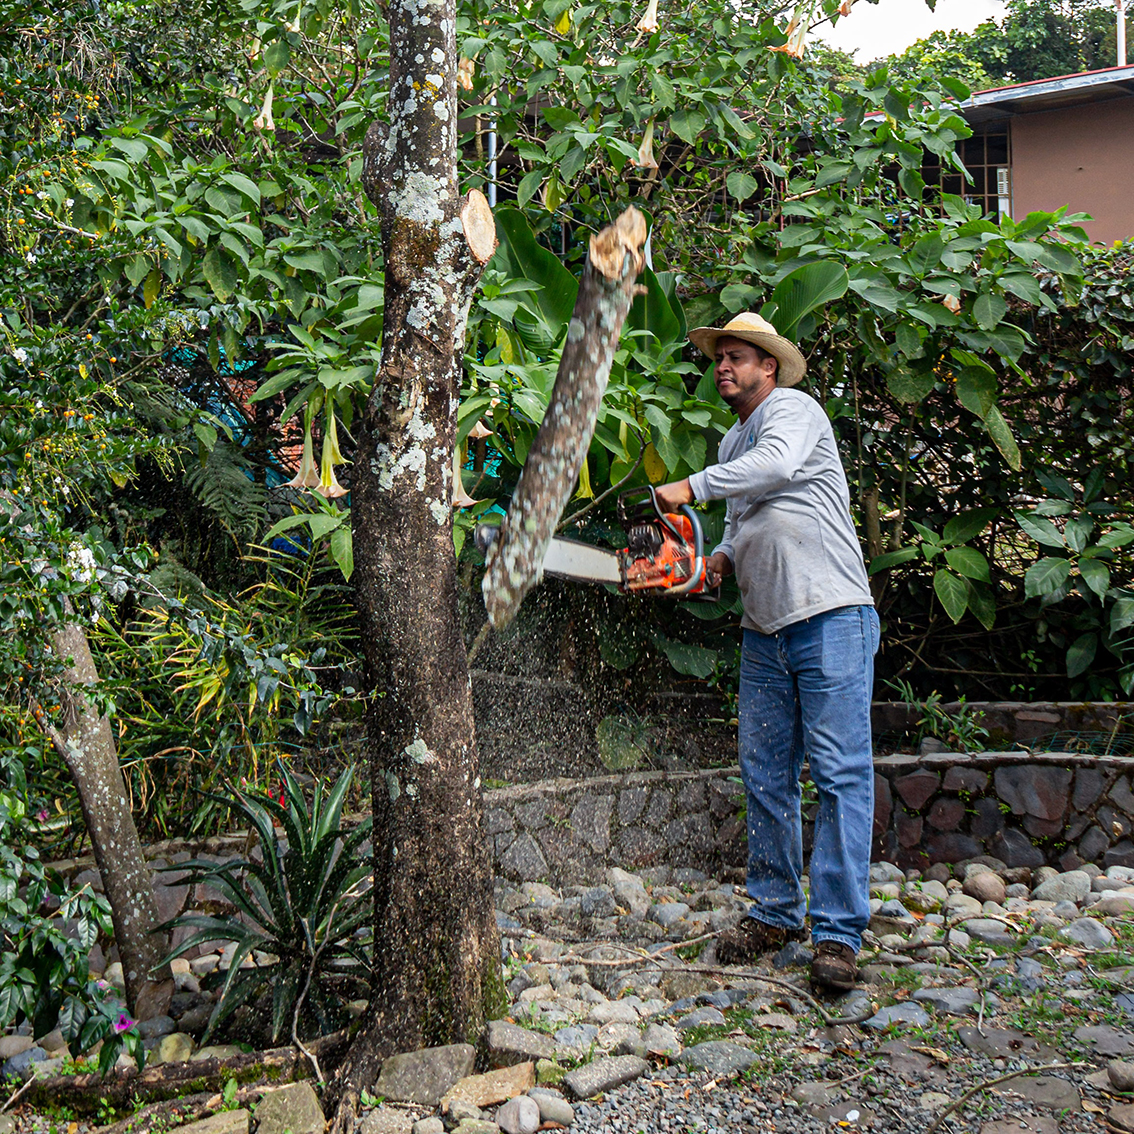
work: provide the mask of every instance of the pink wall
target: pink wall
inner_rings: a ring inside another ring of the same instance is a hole
[[[1011,120],[1013,216],[1018,219],[1035,210],[1050,211],[1067,204],[1072,212],[1087,212],[1096,219],[1084,226],[1092,241],[1106,243],[1134,237],[1134,98],[1124,98],[1089,105],[1020,115]]]

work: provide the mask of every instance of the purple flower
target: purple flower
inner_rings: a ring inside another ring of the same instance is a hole
[[[135,1021],[129,1017],[125,1012],[119,1014],[114,1026],[115,1033],[121,1033],[128,1030],[134,1026]]]
[[[48,812],[46,809],[42,809],[36,813],[36,817],[38,821],[43,822],[48,819]]]

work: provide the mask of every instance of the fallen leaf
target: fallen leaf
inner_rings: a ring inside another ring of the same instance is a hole
[[[1090,1100],[1084,1099],[1081,1104],[1083,1109],[1091,1113],[1097,1113],[1099,1114],[1106,1113],[1106,1108],[1097,1105]]]
[[[911,1050],[925,1054],[930,1056],[943,1065],[950,1063],[950,1056],[943,1049],[922,1045],[911,1045]]]

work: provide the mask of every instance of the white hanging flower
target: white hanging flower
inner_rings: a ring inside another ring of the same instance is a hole
[[[636,30],[644,33],[651,34],[658,30],[658,0],[649,0],[646,11],[635,26]]]
[[[18,362],[22,364],[26,362],[28,358],[28,353],[23,347],[17,347],[12,352],[13,356],[16,360]]]
[[[30,251],[26,255],[26,259],[29,264],[35,264],[38,258]]]
[[[69,208],[73,207],[74,203],[75,203],[73,198],[67,197],[64,203],[65,207]]]
[[[48,192],[41,190],[36,193],[35,195],[38,200],[46,200],[48,197]]]

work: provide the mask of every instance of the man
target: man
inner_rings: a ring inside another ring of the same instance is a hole
[[[709,570],[723,576],[735,571],[743,600],[739,727],[739,760],[747,797],[749,915],[717,940],[717,960],[723,964],[742,963],[805,936],[800,774],[805,753],[820,800],[809,872],[813,984],[830,989],[851,989],[857,976],[855,959],[869,918],[868,879],[873,817],[873,775],[870,711],[879,626],[849,508],[849,494],[830,422],[814,398],[791,388],[803,378],[807,364],[796,346],[755,313],[742,313],[720,328],[692,329],[688,338],[715,362],[716,389],[739,418],[720,443],[719,464],[657,490],[659,502],[669,510],[696,500],[727,499],[725,538],[707,562]]]

